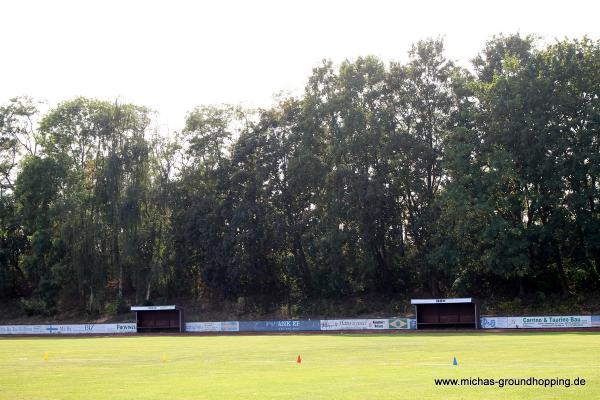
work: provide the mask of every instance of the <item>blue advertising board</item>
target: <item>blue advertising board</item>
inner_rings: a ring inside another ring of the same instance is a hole
[[[595,315],[591,316],[591,326],[594,327],[600,327],[600,315]]]
[[[262,331],[266,332],[283,331],[316,331],[320,330],[320,320],[274,320],[272,321],[239,321],[239,331]]]

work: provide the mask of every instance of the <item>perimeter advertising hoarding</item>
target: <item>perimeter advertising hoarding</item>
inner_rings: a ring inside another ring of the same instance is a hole
[[[5,335],[15,334],[16,335],[33,335],[64,334],[108,334],[135,333],[137,328],[135,323],[123,323],[121,324],[74,324],[42,325],[12,325],[0,326],[0,334]]]
[[[530,317],[481,317],[481,327],[484,329],[505,329],[510,328],[514,329],[527,328],[584,328],[593,326],[594,317],[586,316],[534,316]]]
[[[408,318],[394,318],[388,320],[388,329],[396,330],[399,329],[415,329],[411,327],[411,322],[412,320]]]
[[[264,331],[268,332],[279,331],[316,331],[320,330],[320,320],[274,320],[272,321],[239,321],[239,331]]]
[[[186,323],[186,332],[235,332],[239,331],[239,323],[236,321],[224,321],[220,322],[192,322]]]
[[[508,317],[481,317],[480,320],[480,324],[481,328],[486,329],[504,329],[508,328]]]
[[[345,319],[343,320],[321,320],[320,329],[325,331],[330,330],[381,330],[390,329],[390,319]]]
[[[509,328],[582,328],[591,327],[591,316],[527,316],[525,317],[508,317],[507,326]]]
[[[600,316],[596,315],[591,317],[591,326],[594,327],[600,327]]]

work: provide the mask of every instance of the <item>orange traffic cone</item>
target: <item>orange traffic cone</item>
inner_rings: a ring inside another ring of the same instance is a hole
[[[300,355],[298,355],[297,362],[299,364],[301,364],[302,360]]]

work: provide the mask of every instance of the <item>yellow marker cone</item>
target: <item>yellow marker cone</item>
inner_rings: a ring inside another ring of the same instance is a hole
[[[161,358],[161,360],[164,364],[165,363],[168,361],[166,354],[163,354]]]
[[[46,361],[48,360],[48,352],[46,352],[43,354],[43,358],[45,362]]]

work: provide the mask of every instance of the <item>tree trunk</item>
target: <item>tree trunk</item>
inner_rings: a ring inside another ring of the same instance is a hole
[[[90,287],[89,304],[88,309],[90,313],[93,311],[93,307],[94,297],[93,287],[91,285]]]
[[[559,277],[561,288],[561,293],[563,298],[568,297],[569,293],[568,285],[568,281],[562,260],[562,257],[558,243],[554,240],[553,242],[554,248],[555,261],[559,272]]]
[[[391,292],[393,288],[392,281],[392,277],[391,272],[388,265],[386,261],[385,250],[383,246],[381,248],[375,245],[374,248],[374,255],[378,266],[379,272],[378,276],[379,280],[378,286],[380,290],[387,293]]]
[[[120,261],[119,253],[118,236],[118,232],[114,231],[113,234],[113,265],[116,265],[118,268],[118,297],[120,300],[123,296],[123,267]],[[117,226],[112,229],[117,229]]]
[[[439,296],[439,292],[437,274],[433,266],[430,266],[430,286],[432,297],[436,298]]]
[[[521,276],[518,277],[519,289],[519,297],[523,298],[525,295],[525,287],[523,279],[523,277]]]
[[[311,292],[312,283],[312,279],[310,271],[307,264],[306,257],[301,241],[300,233],[296,232],[293,235],[293,244],[295,260],[299,266],[300,270],[302,274],[303,286],[307,293]]]

